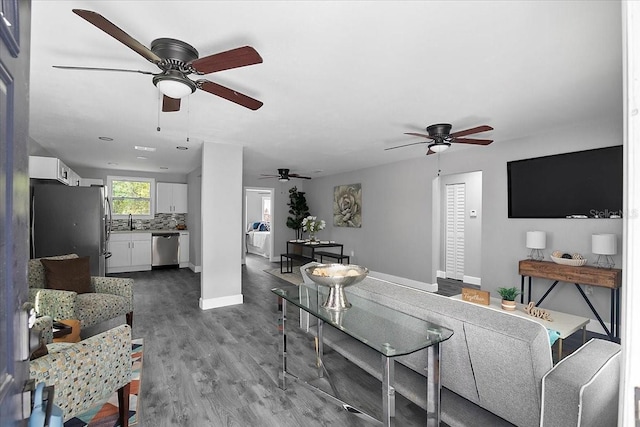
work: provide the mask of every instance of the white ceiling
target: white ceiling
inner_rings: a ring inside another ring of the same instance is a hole
[[[620,2],[614,1],[285,1],[68,1],[34,0],[32,6],[30,137],[72,166],[151,172],[188,173],[199,165],[201,143],[231,143],[245,147],[245,173],[253,177],[283,168],[316,177],[425,155],[426,144],[384,152],[387,147],[420,141],[403,132],[424,132],[426,125],[442,122],[453,123],[453,131],[488,123],[496,129],[476,137],[495,139],[494,145],[555,127],[621,113],[622,103],[622,74]],[[253,46],[265,61],[261,64],[210,74],[204,77],[265,102],[262,108],[254,112],[200,90],[183,101],[179,113],[159,113],[159,94],[149,75],[111,72],[58,70],[51,65],[103,67],[158,71],[151,63],[71,12],[74,7],[98,12],[145,45],[160,37],[178,38],[198,48],[201,57],[245,45]],[[133,145],[158,147],[155,153],[135,152]],[[98,141],[98,136],[112,137],[113,142]],[[469,152],[487,148],[467,145]],[[189,151],[177,151],[175,146],[189,146]]]

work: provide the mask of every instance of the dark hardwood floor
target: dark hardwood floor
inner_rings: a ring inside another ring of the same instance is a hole
[[[200,275],[186,269],[171,269],[113,275],[134,278],[135,299],[133,338],[144,338],[145,347],[142,380],[140,427],[187,426],[271,426],[275,427],[322,426],[372,426],[301,385],[290,382],[286,392],[277,387],[280,361],[277,300],[269,289],[288,283],[262,271],[279,266],[261,257],[248,255],[242,272],[244,304],[203,311],[198,306],[200,294]],[[326,361],[342,397],[377,417],[381,417],[381,390],[380,383],[339,355],[328,350]],[[298,311],[290,307],[288,311],[288,369],[310,379],[315,376],[313,340],[298,328]],[[396,393],[397,425],[405,427],[425,425],[425,412]],[[124,322],[124,318],[113,320],[83,331],[83,337],[89,336]],[[565,340],[565,349],[571,351],[579,346],[581,338]],[[446,283],[440,291],[450,294],[463,283]]]

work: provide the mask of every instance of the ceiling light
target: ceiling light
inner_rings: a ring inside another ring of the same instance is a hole
[[[134,146],[135,150],[144,151],[155,152],[156,150],[156,148],[155,147],[139,146]]]
[[[164,95],[174,99],[180,99],[196,91],[196,83],[185,77],[179,72],[174,70],[170,70],[165,73],[153,77],[153,82],[160,91]]]
[[[289,180],[289,178],[283,177],[282,177],[277,180],[280,182],[288,182]]]
[[[137,159],[143,160],[147,160],[148,158],[144,156],[137,156]]]
[[[176,149],[181,150],[188,150],[188,147],[182,146],[177,146]]]
[[[101,136],[97,138],[100,140],[105,141],[113,141],[113,138],[104,136]]]
[[[444,142],[440,143],[434,143],[429,145],[429,149],[435,153],[439,153],[444,151],[449,148],[451,144],[449,143]]]

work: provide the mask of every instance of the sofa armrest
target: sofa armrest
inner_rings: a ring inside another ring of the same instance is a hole
[[[621,348],[619,344],[599,339],[592,339],[569,356],[562,360],[543,377],[542,390],[541,426],[565,426],[596,427],[617,426],[619,376],[620,368]]]
[[[133,311],[133,288],[134,280],[129,278],[101,277],[94,276],[91,277],[92,287],[96,293],[103,293],[121,296],[126,298],[130,305],[129,311]]]
[[[56,320],[69,319],[75,318],[77,292],[49,289],[29,289],[29,299],[34,302],[36,312],[41,316],[49,316]]]
[[[30,378],[35,379],[36,383],[42,382],[55,386],[55,403],[62,409],[65,421],[74,416],[87,410],[108,397],[115,391],[131,382],[131,328],[127,325],[122,325],[74,344],[54,344],[55,349],[48,354],[30,362]]]

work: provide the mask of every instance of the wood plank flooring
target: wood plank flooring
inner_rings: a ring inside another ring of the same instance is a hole
[[[171,269],[113,275],[133,278],[135,298],[133,338],[144,338],[145,348],[142,381],[140,427],[189,426],[277,427],[322,426],[372,426],[317,394],[290,380],[286,392],[278,388],[278,373],[280,368],[277,300],[269,289],[288,283],[262,271],[279,266],[262,257],[249,255],[242,272],[244,304],[204,311],[198,307],[200,292],[200,275],[185,269]],[[344,398],[377,417],[381,417],[381,391],[380,383],[336,353],[329,352],[325,357],[332,376]],[[288,369],[312,380],[315,373],[312,339],[298,328],[298,311],[291,306],[288,311]],[[425,425],[425,412],[396,393],[397,425],[407,427]],[[109,321],[83,331],[83,338],[125,322],[123,318]],[[565,347],[569,352],[581,345],[579,341],[565,340]],[[452,293],[461,283],[447,283],[441,292]]]

